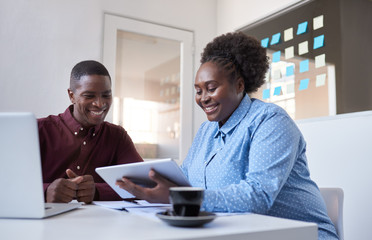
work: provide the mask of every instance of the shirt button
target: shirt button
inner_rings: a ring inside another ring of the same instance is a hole
[[[81,131],[85,130],[83,129],[85,128],[80,128]]]
[[[73,133],[76,135],[79,133],[75,132]]]
[[[80,166],[77,166],[77,169],[80,170]]]
[[[85,142],[84,140],[83,145],[86,145],[86,141]]]
[[[93,138],[95,135],[95,133],[93,133]]]

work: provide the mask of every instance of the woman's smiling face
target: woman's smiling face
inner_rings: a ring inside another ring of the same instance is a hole
[[[196,92],[195,98],[196,102],[205,112],[209,121],[215,121],[219,122],[221,127],[225,123],[239,105],[244,95],[244,83],[242,77],[230,82],[223,69],[220,69],[214,62],[206,62],[200,66],[195,79],[195,84],[194,84]]]

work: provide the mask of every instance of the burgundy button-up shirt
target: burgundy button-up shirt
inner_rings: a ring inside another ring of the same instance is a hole
[[[100,167],[135,162],[143,161],[139,154],[138,154],[130,137],[122,127],[106,122],[89,129],[82,127],[80,123],[75,120],[72,115],[73,105],[71,105],[65,112],[56,116],[52,115],[45,118],[38,119],[41,158],[44,188],[44,193],[51,182],[59,178],[67,178],[65,171],[69,168],[79,175],[92,175],[96,184],[96,195],[94,200],[119,200],[121,199],[103,179],[95,172],[95,168]]]

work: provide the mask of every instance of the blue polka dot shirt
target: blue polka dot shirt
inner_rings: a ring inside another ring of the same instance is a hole
[[[317,186],[310,178],[305,152],[306,145],[302,135],[294,122],[283,109],[273,104],[263,102],[256,99],[251,99],[247,94],[238,107],[223,126],[219,127],[218,122],[204,122],[200,127],[186,158],[181,167],[183,171],[193,186],[202,187],[206,190],[203,205],[204,210],[216,212],[249,212],[317,223],[319,230],[319,239],[338,239],[335,229],[326,213],[326,208]]]

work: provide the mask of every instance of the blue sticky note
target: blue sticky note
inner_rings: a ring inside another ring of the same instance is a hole
[[[324,46],[324,35],[320,35],[320,36],[314,38],[314,42],[313,49],[315,49],[320,48]]]
[[[280,61],[281,51],[278,51],[273,53],[273,58],[272,62],[279,62]]]
[[[293,65],[291,66],[286,67],[286,76],[290,76],[294,75],[294,66]]]
[[[298,24],[297,32],[297,36],[298,35],[305,33],[306,33],[308,24],[307,20],[306,22],[305,22]]]
[[[309,71],[309,60],[304,60],[300,62],[300,73],[304,72]]]
[[[281,33],[277,33],[273,35],[271,40],[270,45],[278,44],[280,41],[280,39]]]
[[[279,96],[281,92],[281,86],[277,87],[274,89],[274,96]]]
[[[267,89],[263,90],[263,99],[267,99],[270,98],[270,89]]]
[[[265,38],[261,40],[261,46],[265,48],[267,48],[269,43],[269,38]]]
[[[304,79],[300,81],[300,83],[299,90],[304,90],[308,88],[309,83],[309,79]]]

